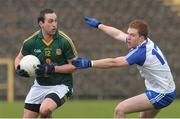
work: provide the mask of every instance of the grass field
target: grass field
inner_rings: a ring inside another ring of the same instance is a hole
[[[116,105],[119,101],[117,100],[75,100],[71,100],[67,102],[61,107],[54,112],[53,117],[58,118],[112,118],[113,116],[113,111]],[[11,104],[9,104],[5,102],[0,101],[0,118],[20,118],[22,117],[23,109],[23,101],[17,101]],[[166,108],[165,108],[159,113],[157,117],[160,118],[180,118],[180,100],[176,100],[175,102]],[[138,117],[138,113],[134,113],[127,116],[127,117],[132,118]]]

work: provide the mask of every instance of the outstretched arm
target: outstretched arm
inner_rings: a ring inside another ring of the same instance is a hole
[[[126,40],[127,34],[120,30],[116,28],[103,24],[101,22],[94,18],[86,17],[85,16],[85,20],[86,24],[87,24],[92,27],[97,28],[101,30],[110,36],[116,39],[121,41],[126,42]]]
[[[126,57],[117,57],[115,58],[108,58],[96,60],[92,60],[91,63],[92,63],[92,67],[97,68],[113,68],[117,67],[128,66],[129,65],[126,59],[124,58]]]
[[[116,39],[121,41],[126,42],[127,34],[122,31],[118,29],[107,25],[101,24],[99,26],[98,24],[98,29],[102,30],[104,32],[110,36]]]
[[[129,65],[125,57],[123,55],[122,57],[110,58],[101,59],[97,60],[90,60],[86,58],[77,58],[77,59],[72,61],[72,63],[76,68],[80,69],[91,68],[89,67],[98,68],[113,68],[118,67],[127,66]]]

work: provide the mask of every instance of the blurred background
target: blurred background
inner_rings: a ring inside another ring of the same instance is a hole
[[[103,23],[126,31],[130,21],[137,19],[141,19],[145,20],[149,23],[150,29],[149,37],[160,47],[167,59],[171,68],[177,88],[177,97],[180,98],[180,58],[179,54],[180,48],[180,4],[180,0],[0,0],[0,68],[0,100],[7,100],[7,87],[11,88],[8,93],[12,93],[10,97],[12,102],[12,96],[15,100],[24,99],[30,88],[34,79],[21,78],[14,73],[12,66],[12,62],[19,51],[23,41],[33,33],[38,30],[37,19],[38,13],[45,8],[50,8],[54,9],[58,16],[59,28],[61,30],[71,37],[75,44],[79,53],[79,56],[83,56],[91,59],[95,59],[125,55],[128,51],[127,47],[122,43],[115,40],[97,29],[93,29],[85,24],[83,18],[85,16],[95,17]],[[93,69],[79,70],[74,73],[74,92],[73,99],[124,99],[137,94],[141,93],[145,90],[144,85],[144,81],[140,76],[136,66],[125,68],[99,69]],[[8,80],[14,85],[6,84]],[[14,88],[14,96],[12,91]],[[14,79],[14,82],[11,80]]]

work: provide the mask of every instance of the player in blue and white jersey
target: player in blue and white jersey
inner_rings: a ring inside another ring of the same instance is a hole
[[[106,68],[117,67],[128,66],[136,64],[139,71],[145,82],[146,90],[144,93],[138,95],[125,100],[119,103],[115,109],[114,116],[116,118],[124,118],[127,114],[135,112],[140,112],[139,118],[152,118],[156,116],[162,108],[167,106],[172,103],[176,96],[176,92],[175,85],[172,74],[166,59],[161,51],[155,43],[148,38],[148,26],[146,22],[141,20],[135,20],[130,23],[128,28],[127,33],[113,27],[109,26],[103,24],[95,18],[85,17],[85,22],[89,25],[93,27],[97,28],[101,30],[107,34],[118,40],[125,42],[130,50],[130,52],[126,56],[122,56],[114,58],[108,58],[96,60],[91,60],[84,58],[78,58],[72,62],[74,66],[78,69],[82,69],[91,67],[96,68]]]

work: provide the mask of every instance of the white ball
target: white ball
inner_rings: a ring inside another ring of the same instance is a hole
[[[20,69],[23,69],[28,72],[29,76],[35,76],[35,69],[36,69],[38,64],[40,64],[40,62],[38,58],[36,56],[32,55],[27,55],[23,57],[20,62]]]

